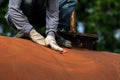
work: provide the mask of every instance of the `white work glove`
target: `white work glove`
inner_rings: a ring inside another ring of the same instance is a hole
[[[46,45],[51,47],[53,49],[59,51],[63,53],[67,52],[67,51],[57,45],[56,41],[54,36],[48,35],[45,39],[45,41]]]
[[[29,34],[29,36],[32,40],[33,41],[36,43],[40,44],[41,45],[46,46],[45,42],[45,38],[39,33],[34,29],[32,29]]]

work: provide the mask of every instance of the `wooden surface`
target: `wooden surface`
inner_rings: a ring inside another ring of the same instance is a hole
[[[97,46],[98,35],[97,34],[93,34],[79,33],[74,33],[70,32],[64,33],[66,32],[60,32],[62,33],[58,33],[66,39],[70,40],[71,41],[73,46],[76,47],[88,49],[92,50],[96,50],[97,48],[96,44]]]
[[[78,49],[74,48],[72,49],[68,49],[68,53],[63,54],[59,54],[59,53],[49,48],[44,47],[32,42],[33,41],[21,39],[17,38],[3,37],[1,35],[0,40],[0,80],[120,80],[120,56],[119,54],[115,54],[108,52],[101,52],[88,50],[82,49]]]
[[[65,32],[60,32],[62,33],[58,33],[64,36],[64,35],[67,36],[65,35],[72,36],[76,36],[74,37],[78,36],[91,38],[96,39],[98,39],[98,35],[97,34],[93,34],[81,33],[77,33],[67,32],[63,33]]]

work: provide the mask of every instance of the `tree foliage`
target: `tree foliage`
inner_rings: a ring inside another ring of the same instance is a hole
[[[1,34],[0,32],[1,35],[6,35],[10,30],[10,28],[8,26],[6,21],[4,17],[8,9],[7,5],[8,7],[8,0],[0,0],[0,27],[3,27],[1,29],[3,30]]]
[[[115,52],[120,52],[120,39],[116,39],[115,36],[115,31],[119,29],[120,29],[120,3],[119,5],[120,1],[120,0],[80,0],[78,1],[77,10],[76,9],[77,13],[78,20],[84,23],[85,23],[86,30],[85,33],[97,33],[99,37],[98,44],[97,48],[99,49],[97,50],[105,50]]]

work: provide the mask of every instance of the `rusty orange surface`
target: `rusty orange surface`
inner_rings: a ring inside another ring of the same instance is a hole
[[[120,55],[108,52],[102,52],[104,51],[98,52],[100,51],[94,51],[82,49],[74,49],[76,48],[71,49],[67,49],[68,51],[68,53],[62,54],[49,48],[41,46],[29,40],[22,39],[18,38],[15,38],[0,36],[0,80],[120,80]]]

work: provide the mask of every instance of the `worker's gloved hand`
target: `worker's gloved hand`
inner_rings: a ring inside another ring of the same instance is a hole
[[[58,45],[56,42],[55,37],[50,35],[48,35],[45,39],[45,41],[46,45],[51,47],[53,49],[59,51],[63,53],[68,52],[59,46]]]
[[[34,29],[32,29],[29,34],[29,37],[35,42],[41,45],[46,46],[45,39],[43,36]]]

